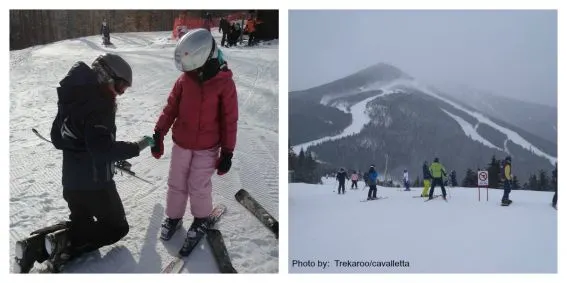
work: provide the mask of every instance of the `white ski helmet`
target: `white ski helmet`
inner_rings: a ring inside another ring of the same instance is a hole
[[[174,51],[174,57],[176,68],[183,72],[191,71],[203,66],[209,59],[217,57],[217,48],[216,43],[211,33],[205,29],[200,28],[189,30],[178,42]]]

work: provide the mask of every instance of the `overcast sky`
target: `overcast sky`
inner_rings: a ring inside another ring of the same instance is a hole
[[[300,90],[320,85],[343,77],[379,62],[389,63],[425,83],[460,83],[499,95],[556,106],[557,100],[557,11],[347,11],[290,11],[289,22],[289,90]]]

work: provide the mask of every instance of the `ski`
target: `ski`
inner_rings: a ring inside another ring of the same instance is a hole
[[[119,169],[120,171],[140,180],[150,184],[152,185],[154,184],[147,180],[136,175],[136,173],[130,170],[131,164],[126,161],[119,161],[115,163],[115,168]],[[46,138],[42,135],[34,128],[32,128],[32,132],[41,139],[47,142],[51,143],[53,142]],[[126,168],[127,164],[129,166]]]
[[[362,202],[367,202],[377,200],[386,199],[389,197],[379,197],[375,199],[369,199],[371,200],[366,199],[359,201]]]
[[[222,234],[219,230],[215,229],[208,229],[207,232],[207,240],[213,252],[216,261],[218,266],[221,273],[237,273],[237,272],[232,265],[227,249],[224,242]]]
[[[244,189],[240,189],[235,195],[236,200],[246,208],[252,213],[268,228],[275,234],[277,240],[279,236],[279,222],[272,216]]]
[[[184,265],[184,261],[182,257],[176,257],[168,263],[161,271],[160,273],[179,273],[182,269]]]

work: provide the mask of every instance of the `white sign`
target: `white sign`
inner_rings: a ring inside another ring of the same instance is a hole
[[[478,171],[478,186],[481,187],[483,186],[488,187],[489,183],[488,180],[488,171]]]

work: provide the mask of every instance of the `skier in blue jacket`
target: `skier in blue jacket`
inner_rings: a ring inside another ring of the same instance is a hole
[[[372,166],[371,164],[368,174],[368,182],[369,188],[367,200],[376,199],[377,189],[377,180],[378,174],[375,169],[373,164]]]

